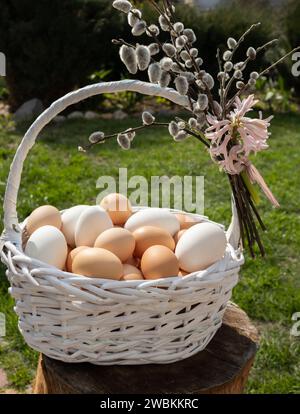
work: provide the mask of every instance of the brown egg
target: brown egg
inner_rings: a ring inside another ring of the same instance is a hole
[[[140,274],[126,274],[128,275],[123,275],[121,279],[122,280],[144,280],[143,276]]]
[[[72,250],[70,250],[67,257],[66,266],[67,271],[73,273],[72,266],[74,259],[79,252],[90,247],[84,246],[80,246]]]
[[[174,240],[176,244],[177,244],[179,240],[182,236],[186,230],[184,228],[183,230],[179,230],[174,236]]]
[[[118,225],[122,226],[132,214],[132,209],[130,201],[124,195],[117,193],[113,193],[104,197],[100,203],[100,206],[106,210],[110,217],[114,225]]]
[[[140,259],[136,257],[131,256],[131,257],[128,258],[124,263],[124,264],[128,264],[133,266],[138,267],[140,266]]]
[[[141,271],[136,267],[129,264],[124,264],[123,267],[123,275],[132,274],[142,275]]]
[[[192,226],[198,223],[196,221],[193,217],[183,213],[177,213],[179,214],[175,214],[180,224],[180,228],[181,230],[190,228]]]
[[[122,262],[126,261],[130,257],[131,257],[135,248],[135,240],[131,232],[123,228],[112,228],[107,230],[106,230],[100,234],[97,238],[95,242],[94,247],[102,248],[110,251],[116,255]]]
[[[41,227],[46,225],[50,225],[55,227],[61,229],[62,224],[61,215],[57,208],[50,205],[45,205],[37,208],[31,213],[26,224],[26,229],[28,234],[30,235],[36,230]]]
[[[171,250],[174,250],[175,246],[175,242],[170,233],[165,230],[164,229],[152,226],[145,226],[139,228],[132,233],[135,239],[136,243],[134,254],[135,257],[141,257],[148,248],[155,245],[161,245],[167,247]]]
[[[73,268],[73,273],[93,278],[100,278],[109,279],[120,280],[123,274],[123,266],[119,258],[111,252],[107,250],[100,248],[89,248],[83,250],[77,254],[73,261],[72,270]]]
[[[178,261],[174,253],[170,249],[165,246],[155,245],[147,249],[142,257],[141,264],[141,269],[145,279],[155,279],[173,276],[178,274],[179,270],[179,266]]]
[[[183,271],[185,270],[180,269],[178,275],[178,276],[182,277],[187,275],[190,273]]]

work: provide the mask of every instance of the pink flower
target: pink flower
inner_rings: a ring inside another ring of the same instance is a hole
[[[276,199],[262,177],[259,172],[249,160],[249,155],[267,149],[268,147],[267,141],[270,135],[268,129],[272,116],[263,120],[260,112],[260,119],[255,119],[245,116],[253,107],[258,101],[254,99],[254,95],[251,95],[242,101],[237,97],[235,103],[235,109],[229,114],[228,119],[220,120],[208,114],[207,120],[210,125],[205,132],[206,138],[211,141],[210,152],[212,159],[218,163],[220,167],[230,174],[240,174],[244,169],[252,183],[257,183],[274,206],[278,207],[279,205]]]
[[[220,156],[218,162],[227,173],[236,174],[240,173],[244,166],[247,165],[247,160],[250,153],[256,153],[268,148],[267,141],[270,135],[268,131],[272,117],[263,120],[261,114],[259,119],[255,119],[245,116],[253,107],[258,101],[254,99],[254,95],[251,95],[242,101],[237,97],[235,103],[235,109],[229,114],[228,119],[223,120],[219,120],[215,117],[208,115],[207,120],[211,126],[206,129],[206,136],[211,142],[211,147],[210,151],[213,158],[216,159],[216,156]],[[234,140],[234,146],[230,149],[227,147],[231,140]]]

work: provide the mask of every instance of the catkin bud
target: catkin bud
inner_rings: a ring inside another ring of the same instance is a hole
[[[203,63],[203,59],[200,57],[199,57],[195,59],[196,64],[200,67]]]
[[[239,70],[244,70],[245,68],[245,62],[241,61],[242,62],[239,62],[234,65],[234,69]]]
[[[172,121],[169,123],[168,130],[171,136],[175,137],[179,132],[179,128],[177,123],[174,121]]]
[[[253,47],[249,47],[246,54],[248,55],[246,56],[250,58],[250,60],[255,60],[256,58],[256,51]]]
[[[140,20],[133,26],[132,31],[131,31],[134,36],[141,36],[144,32],[145,34],[146,28],[146,22],[142,20]]]
[[[174,138],[174,139],[176,142],[180,142],[184,140],[188,137],[188,134],[184,131],[183,130],[179,132]]]
[[[232,52],[228,50],[224,52],[223,56],[223,60],[226,61],[230,61],[230,60],[232,56]]]
[[[235,74],[233,75],[235,79],[240,79],[244,76],[243,75],[241,70],[237,70],[233,73]]]
[[[197,128],[201,129],[203,127],[206,122],[206,116],[204,112],[203,112],[197,116]]]
[[[197,127],[197,119],[193,118],[190,118],[188,122],[190,128],[196,129]]]
[[[182,68],[175,62],[172,64],[172,68],[171,68],[173,72],[178,73],[182,72]]]
[[[165,52],[168,57],[174,57],[176,53],[176,48],[170,43],[164,43],[162,47],[163,51]]]
[[[222,115],[222,108],[220,104],[216,101],[213,101],[213,105],[214,111],[215,113],[218,117]]]
[[[151,64],[148,69],[148,73],[149,79],[151,83],[158,83],[160,80],[161,75],[162,71],[160,66],[159,63],[155,62]]]
[[[189,72],[180,72],[180,75],[185,77],[188,81],[189,82],[193,82],[195,78],[195,75],[193,73]]]
[[[146,32],[148,36],[152,37],[154,34],[154,36],[158,36],[160,32],[160,31],[157,25],[153,24],[151,24],[148,28]]]
[[[237,42],[234,38],[230,37],[229,39],[228,37],[227,44],[229,49],[234,49],[236,47],[237,43]]]
[[[120,49],[120,56],[121,60],[125,65],[130,73],[132,74],[136,74],[137,72],[137,59],[135,51],[133,48],[126,45],[122,45]]]
[[[179,130],[184,130],[186,127],[186,123],[183,121],[179,121],[178,124]]]
[[[155,122],[155,118],[150,112],[146,111],[145,110],[142,114],[142,120],[144,125],[150,125],[154,123]]]
[[[197,101],[197,103],[193,105],[193,112],[197,117],[201,115],[203,112],[198,103]]]
[[[130,139],[128,138],[127,134],[122,134],[122,133],[117,135],[117,141],[120,147],[125,150],[129,150],[131,145]]]
[[[184,35],[179,36],[176,40],[175,43],[177,49],[181,49],[186,45],[187,41],[187,37]]]
[[[256,85],[256,80],[252,78],[250,78],[248,82],[249,85],[253,87],[254,86]]]
[[[199,52],[198,49],[195,48],[191,48],[190,51],[190,55],[194,58],[196,58],[197,57]]]
[[[237,89],[243,89],[245,85],[244,82],[240,81],[239,80],[236,84]]]
[[[171,77],[169,73],[165,71],[162,71],[161,77],[159,83],[161,87],[168,87],[171,81]]]
[[[142,71],[146,70],[150,64],[151,58],[150,52],[147,46],[142,45],[138,45],[136,49],[136,53],[138,68]]]
[[[203,76],[202,80],[210,90],[211,89],[214,87],[214,82],[215,84],[213,77],[208,73],[207,73]]]
[[[78,146],[78,151],[81,152],[85,153],[86,151],[82,146]]]
[[[179,34],[184,30],[184,26],[183,23],[179,22],[176,22],[173,27],[174,27],[175,32]]]
[[[167,57],[164,57],[160,62],[162,69],[165,69],[163,70],[167,71],[171,70],[173,62],[171,58]]]
[[[97,143],[104,140],[105,135],[104,132],[100,131],[97,131],[93,133],[89,136],[89,142],[93,144]]]
[[[196,37],[196,36],[193,30],[188,28],[186,29],[184,29],[183,34],[187,37],[188,43],[192,44],[197,40]]]
[[[126,0],[115,0],[112,5],[114,8],[125,13],[127,13],[131,10],[132,6],[130,2]]]
[[[230,72],[233,68],[233,63],[231,61],[227,61],[224,65],[224,69],[226,72]]]
[[[125,131],[128,138],[131,142],[132,142],[136,135],[136,132],[134,131],[130,128]]]
[[[189,86],[188,83],[187,79],[183,76],[177,76],[175,80],[175,84],[176,88],[180,95],[186,95],[188,91]]]
[[[160,26],[163,31],[168,31],[169,29],[169,23],[167,19],[164,15],[160,15],[159,18],[159,22]]]
[[[183,50],[180,54],[181,59],[184,61],[186,61],[190,59],[190,57],[189,53],[185,50]]]
[[[198,106],[201,111],[203,111],[207,108],[208,104],[208,98],[206,94],[199,94],[197,104],[198,102]]]
[[[259,73],[254,71],[255,72],[251,72],[250,77],[251,78],[257,80],[259,77]]]
[[[148,46],[149,52],[150,50],[150,55],[153,56],[159,53],[160,52],[160,48],[158,44],[156,43],[152,43]]]
[[[218,73],[217,77],[219,81],[221,81],[225,80],[226,76],[226,73],[222,71]]]
[[[128,24],[132,27],[141,19],[142,15],[141,11],[137,9],[131,9],[131,10],[128,14],[127,21],[128,19]]]

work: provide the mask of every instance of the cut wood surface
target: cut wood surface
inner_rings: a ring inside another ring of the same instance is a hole
[[[43,355],[40,356],[34,387],[34,394],[172,394],[197,394],[202,393],[217,394],[242,393],[255,357],[258,346],[258,332],[244,311],[232,303],[227,307],[224,317],[223,324],[205,350],[187,359],[172,364],[121,366],[99,366],[86,363],[72,364],[66,363],[49,358]]]

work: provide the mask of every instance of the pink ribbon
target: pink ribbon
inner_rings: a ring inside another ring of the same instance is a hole
[[[256,183],[259,185],[266,196],[275,207],[280,207],[280,205],[273,194],[269,188],[261,175],[257,169],[253,164],[249,162],[246,166],[246,171],[250,180],[252,184]]]

